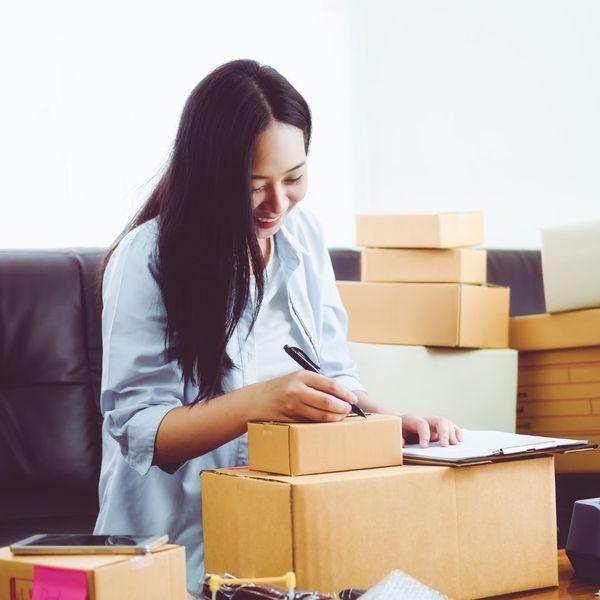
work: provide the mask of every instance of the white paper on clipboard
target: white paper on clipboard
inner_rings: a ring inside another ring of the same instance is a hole
[[[403,453],[406,457],[448,461],[457,461],[503,455],[507,455],[554,448],[566,448],[587,443],[587,440],[578,440],[562,438],[553,438],[494,431],[463,430],[463,441],[456,445],[443,447],[437,442],[432,443],[426,448],[421,448],[418,443],[404,446]]]

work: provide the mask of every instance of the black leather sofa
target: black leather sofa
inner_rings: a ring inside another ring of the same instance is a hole
[[[98,269],[103,251],[98,249],[68,249],[45,251],[0,251],[0,546],[38,532],[91,532],[98,509],[97,487],[101,454],[101,417],[98,405],[101,365],[100,303]],[[544,304],[539,251],[493,251],[488,252],[488,281],[511,286],[511,315],[544,312]],[[557,496],[560,531],[559,541],[564,542],[573,499],[600,495],[600,475],[562,475],[557,477]],[[359,280],[359,252],[348,249],[331,249],[337,279]]]

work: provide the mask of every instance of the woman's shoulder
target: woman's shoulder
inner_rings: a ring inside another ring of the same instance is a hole
[[[107,266],[107,272],[113,271],[114,269],[121,270],[137,269],[154,271],[156,264],[158,233],[158,223],[156,218],[148,221],[134,228],[125,235],[118,243],[111,256]]]
[[[129,254],[133,254],[137,256],[145,256],[149,258],[155,254],[158,240],[158,219],[154,218],[130,230],[119,242],[112,255]]]

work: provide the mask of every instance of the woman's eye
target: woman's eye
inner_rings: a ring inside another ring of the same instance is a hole
[[[253,188],[250,190],[254,193],[258,193],[264,191],[266,187],[267,186],[263,185],[257,188]]]
[[[302,179],[303,175],[301,175],[295,178],[289,179],[287,179],[285,183],[292,184],[299,182]]]

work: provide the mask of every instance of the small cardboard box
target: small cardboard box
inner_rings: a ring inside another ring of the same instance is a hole
[[[426,249],[405,249],[363,248],[361,255],[361,280],[375,282],[427,282],[440,283],[453,282],[479,284],[485,283],[487,271],[487,254],[485,250],[461,249],[434,250]]]
[[[295,475],[322,473],[398,465],[402,465],[402,421],[400,417],[391,415],[369,414],[366,419],[353,414],[342,421],[333,423],[284,423],[262,422],[248,424],[248,443],[249,463],[250,469],[272,473]]]
[[[267,475],[242,468],[202,472],[205,563],[207,572],[228,572],[241,577],[267,576],[292,570],[296,573],[299,589],[338,592],[346,588],[368,588],[397,568],[447,595],[462,600],[557,585],[557,549],[553,457],[457,468],[443,467],[405,466],[296,477]]]
[[[337,286],[349,317],[348,339],[353,342],[479,348],[493,347],[502,348],[508,345],[509,288],[478,286],[464,284],[451,284],[338,282]]]
[[[514,317],[510,319],[509,332],[510,347],[523,351],[544,350],[570,348],[600,345],[600,308],[554,314],[543,314]]]
[[[423,214],[372,214],[358,215],[356,219],[356,229],[357,245],[365,247],[400,248],[449,248],[478,245],[483,243],[483,214],[479,212]]]
[[[140,598],[147,600],[186,600],[185,550],[183,546],[166,545],[154,550],[150,555],[62,555],[14,556],[8,547],[0,548],[0,600],[28,600],[31,596],[34,583],[34,567],[44,567],[80,571],[86,574],[89,600],[116,600]],[[47,598],[60,597],[47,590]]]
[[[600,307],[600,279],[597,274],[600,261],[600,220],[543,229],[541,255],[546,310],[550,313],[596,307]]]
[[[492,430],[514,432],[516,423],[515,413],[517,392],[517,367],[518,353],[511,349],[464,349],[384,344],[366,344],[351,342],[348,347],[358,367],[361,382],[373,397],[391,412],[442,415],[469,429]]]

